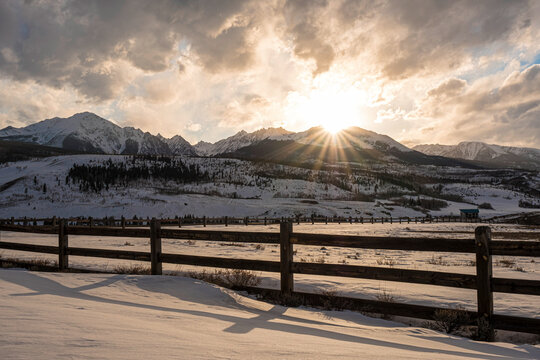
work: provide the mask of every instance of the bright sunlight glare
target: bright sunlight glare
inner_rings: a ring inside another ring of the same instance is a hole
[[[321,126],[330,133],[335,134],[344,129],[353,126],[360,126],[362,119],[361,107],[363,103],[363,93],[358,89],[352,86],[347,89],[337,89],[332,86],[325,86],[325,87],[313,89],[308,95],[303,95],[296,92],[290,93],[287,100],[288,104],[285,112],[288,124],[295,124],[301,127]]]

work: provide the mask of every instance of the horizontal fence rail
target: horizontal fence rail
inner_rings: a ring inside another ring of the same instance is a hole
[[[474,239],[450,239],[415,237],[386,237],[297,233],[293,231],[291,222],[281,222],[279,232],[251,232],[161,228],[162,221],[154,219],[150,221],[150,227],[122,227],[97,225],[90,219],[85,226],[69,225],[73,220],[57,219],[38,219],[49,225],[35,225],[35,221],[27,221],[27,225],[20,225],[15,221],[0,221],[0,231],[6,231],[42,234],[53,234],[58,236],[58,246],[28,244],[0,241],[0,248],[10,250],[54,254],[59,256],[58,266],[60,270],[68,270],[69,256],[79,256],[144,261],[151,262],[151,274],[162,274],[162,263],[177,264],[281,273],[281,290],[257,288],[243,288],[250,292],[274,296],[300,296],[309,304],[317,305],[326,300],[325,295],[299,292],[294,291],[294,274],[358,278],[441,286],[477,290],[478,311],[451,310],[464,313],[478,326],[478,337],[489,341],[494,339],[494,329],[527,332],[540,334],[540,319],[507,316],[493,313],[493,292],[540,296],[540,281],[500,278],[492,277],[491,255],[540,257],[540,241],[491,241],[491,230],[487,227],[477,227]],[[352,265],[295,262],[293,258],[293,247],[299,245],[430,252],[467,253],[476,254],[476,275],[445,272]],[[280,244],[280,261],[241,259],[163,253],[161,248],[162,238],[243,243]],[[433,320],[436,312],[445,309],[434,307],[334,296],[334,300],[347,303],[352,309]],[[69,236],[98,236],[150,238],[151,252],[69,247]]]
[[[377,217],[369,216],[363,217],[321,216],[311,215],[309,216],[303,216],[272,218],[270,217],[231,217],[227,216],[217,217],[209,217],[205,216],[199,217],[187,216],[164,219],[160,219],[162,225],[172,226],[195,225],[236,225],[240,224],[245,225],[263,225],[278,224],[284,222],[320,224],[340,224],[344,223],[355,224],[398,224],[455,222],[478,223],[492,223],[493,219],[473,218],[451,215],[441,216],[407,217]],[[110,217],[100,218],[95,218],[91,217],[85,218],[78,217],[65,219],[69,226],[116,226],[124,228],[129,227],[149,227],[151,222],[150,218],[135,217],[130,219],[122,216],[121,218],[114,218]],[[0,219],[0,224],[23,225],[56,225],[59,219],[55,217],[51,218],[32,218],[28,217],[18,218],[13,217],[8,219]]]

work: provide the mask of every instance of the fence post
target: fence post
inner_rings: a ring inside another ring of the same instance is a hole
[[[64,271],[68,269],[69,264],[69,260],[67,252],[68,248],[68,236],[67,225],[65,219],[60,219],[59,223],[58,238],[59,257],[58,266],[60,271]]]
[[[291,295],[294,286],[293,274],[291,270],[292,266],[293,258],[293,245],[290,240],[291,234],[293,230],[293,226],[291,222],[282,222],[280,225],[280,261],[281,283],[281,295]]]
[[[121,225],[122,229],[125,229],[126,225],[126,220],[124,216],[122,216],[121,219]]]
[[[206,227],[207,222],[206,217],[207,216],[203,216],[203,227]]]
[[[491,287],[492,279],[492,260],[490,252],[491,232],[489,226],[480,226],[475,228],[476,258],[477,297],[478,315],[478,339],[485,341],[494,341],[495,334],[492,320],[493,310],[493,295]]]
[[[151,275],[162,275],[162,268],[161,255],[162,251],[161,240],[161,225],[160,221],[153,218],[150,224],[150,234],[151,256]]]

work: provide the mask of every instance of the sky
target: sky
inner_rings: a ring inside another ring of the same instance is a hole
[[[388,135],[407,145],[426,143],[454,144],[463,141],[481,141],[504,145],[540,147],[540,1],[426,0],[419,1],[285,0],[113,1],[42,1],[0,0],[0,126],[22,126],[55,116],[66,117],[78,112],[91,111],[122,126],[132,126],[168,137],[178,134],[193,143],[202,140],[213,142],[242,130],[253,131],[263,127],[283,127],[292,131],[302,131],[319,124],[331,129],[356,126]]]

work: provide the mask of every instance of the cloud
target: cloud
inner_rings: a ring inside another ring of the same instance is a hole
[[[410,132],[410,139],[430,139],[420,129],[434,128],[430,136],[448,141],[475,136],[496,141],[517,142],[540,146],[535,119],[538,111],[538,68],[522,65],[533,61],[538,51],[540,7],[537,1],[467,0],[446,1],[352,0],[272,0],[263,2],[252,0],[204,0],[30,1],[0,0],[0,80],[18,94],[5,94],[12,102],[0,99],[0,121],[20,124],[40,120],[45,116],[69,115],[68,110],[88,110],[110,115],[119,122],[170,135],[186,131],[193,136],[205,136],[205,140],[216,140],[240,129],[253,130],[261,126],[285,126],[297,130],[315,124],[288,118],[286,108],[291,94],[300,94],[307,98],[321,89],[320,83],[328,83],[327,91],[341,83],[354,89],[361,83],[362,95],[352,101],[363,110],[362,125],[392,136],[402,136],[402,128]],[[507,128],[508,124],[517,124],[528,129]]]
[[[526,146],[538,147],[540,136],[540,65],[536,64],[528,67],[519,72],[513,72],[497,88],[469,85],[458,79],[450,79],[437,87],[429,91],[417,110],[407,115],[419,122],[431,124],[428,139],[432,142],[457,142],[463,140],[477,140],[496,143],[507,143]],[[426,138],[425,129],[420,130],[425,134],[418,134],[418,139]]]

